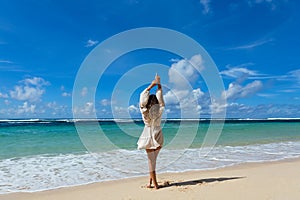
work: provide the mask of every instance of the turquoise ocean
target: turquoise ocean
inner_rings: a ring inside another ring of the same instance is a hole
[[[21,119],[15,120],[2,119],[0,123],[0,194],[15,192],[30,192],[111,180],[147,175],[147,158],[144,150],[137,150],[136,142],[143,129],[143,122],[139,120],[114,120],[110,119],[96,120],[48,119]],[[157,173],[170,172],[177,172],[214,169],[249,162],[265,162],[300,157],[300,119],[227,119],[224,124],[219,120],[202,119],[198,120],[167,119],[162,124],[165,141],[157,162]],[[212,148],[202,144],[209,130],[219,129],[223,126],[216,144]],[[206,154],[201,154],[205,150]],[[97,142],[100,137],[101,141]]]

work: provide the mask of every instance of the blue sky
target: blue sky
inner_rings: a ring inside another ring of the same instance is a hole
[[[211,112],[216,112],[220,109],[227,109],[227,117],[248,118],[287,117],[300,117],[300,38],[300,25],[299,2],[288,0],[257,0],[219,1],[215,0],[163,1],[116,0],[108,1],[70,1],[30,0],[26,1],[4,0],[0,2],[0,118],[72,118],[72,93],[74,81],[81,64],[88,54],[104,40],[122,31],[142,27],[162,27],[178,31],[191,37],[204,47],[214,61],[224,82],[226,104],[213,106],[205,84],[198,75],[199,81],[195,81],[189,94],[196,96],[199,104],[198,108],[185,108],[199,111],[203,117],[210,116]],[[120,77],[135,66],[147,63],[158,63],[181,70],[186,69],[186,61],[198,60],[197,56],[189,58],[181,58],[171,53],[148,49],[134,52],[122,57],[112,64],[101,79],[104,85],[101,92],[97,91],[95,101],[86,103],[83,108],[76,109],[88,117],[91,112],[95,112],[99,118],[112,117],[112,111],[121,113],[129,112],[132,117],[138,117],[138,93],[143,87],[137,89],[126,106],[118,106],[118,99],[112,101],[111,94],[114,86]],[[179,117],[178,101],[186,95],[182,89],[172,93],[165,89],[166,117]],[[162,80],[166,87],[172,84],[171,77]],[[86,88],[82,88],[82,96],[90,91]],[[183,99],[182,107],[191,103]],[[150,82],[153,77],[146,77]],[[174,99],[175,92],[178,100]]]

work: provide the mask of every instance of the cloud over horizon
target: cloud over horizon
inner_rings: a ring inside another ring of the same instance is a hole
[[[170,86],[170,90],[165,93],[164,97],[166,104],[169,104],[170,110],[174,112],[174,110],[179,111],[186,116],[187,115],[194,116],[198,116],[200,113],[201,107],[198,103],[198,101],[204,94],[200,88],[193,88],[193,84],[198,80],[200,73],[204,68],[202,56],[199,54],[193,56],[189,59],[183,59],[173,63],[170,68],[168,73],[169,77]]]
[[[45,92],[44,86],[50,85],[48,84],[50,83],[46,81],[42,78],[38,77],[35,77],[31,78],[27,78],[19,82],[20,84],[15,86],[14,89],[9,92],[12,99],[15,99],[21,101],[28,101],[33,102],[40,101],[42,96]]]

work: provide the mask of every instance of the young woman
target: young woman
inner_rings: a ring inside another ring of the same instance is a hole
[[[164,102],[162,92],[162,88],[160,82],[160,77],[156,74],[155,78],[152,82],[140,95],[140,109],[145,126],[143,131],[137,143],[138,145],[138,149],[146,149],[148,160],[150,179],[149,183],[146,187],[151,188],[153,183],[155,189],[159,188],[156,178],[156,174],[155,170],[156,166],[156,160],[159,152],[162,147],[164,139],[163,140],[163,135],[161,127],[161,119],[162,113],[164,109]],[[150,90],[157,85],[156,95],[152,94],[150,96]]]

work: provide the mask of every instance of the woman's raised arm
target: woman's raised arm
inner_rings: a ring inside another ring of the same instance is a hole
[[[166,106],[165,105],[163,97],[162,88],[160,81],[160,76],[158,76],[157,73],[155,79],[158,87],[156,92],[156,96],[158,100],[160,106],[162,107]]]

